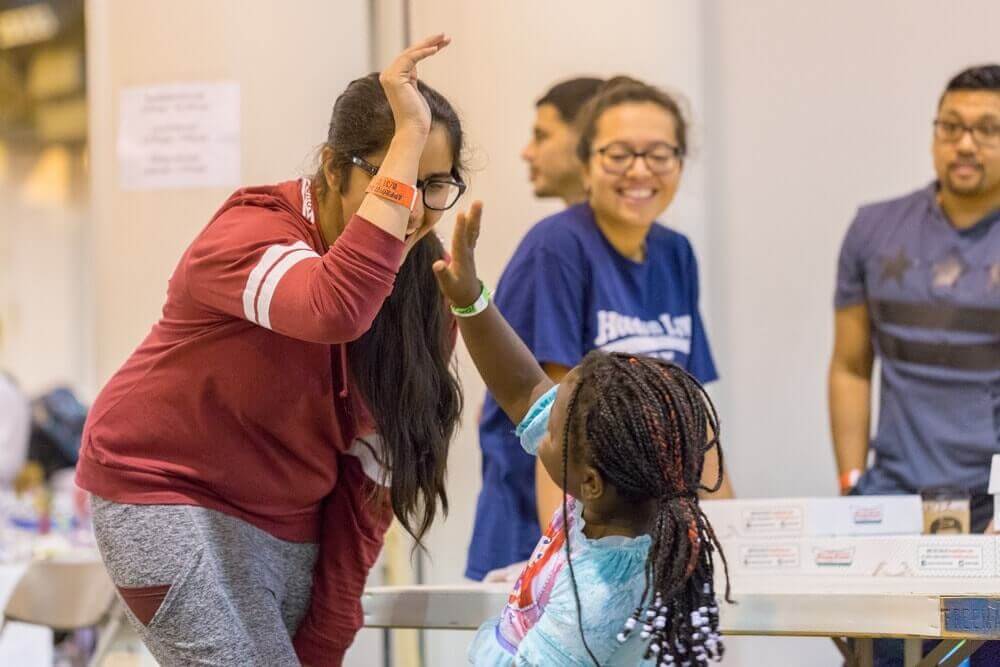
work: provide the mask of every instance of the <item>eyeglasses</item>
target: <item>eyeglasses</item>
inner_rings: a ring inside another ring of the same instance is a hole
[[[615,142],[595,151],[600,155],[602,166],[607,173],[618,175],[627,173],[633,166],[637,158],[642,158],[648,170],[652,173],[659,175],[669,174],[677,170],[683,158],[683,150],[678,147],[665,142],[655,144],[643,151],[636,151],[627,144],[620,142]]]
[[[454,206],[467,188],[466,184],[453,172],[451,178],[432,177],[426,180],[417,180],[416,187],[422,194],[423,204],[426,209],[437,211],[444,211]],[[379,169],[358,156],[351,156],[352,163],[373,177],[377,175]]]
[[[961,141],[966,132],[970,133],[974,142],[978,145],[983,147],[987,146],[994,147],[1000,144],[1000,124],[984,122],[969,126],[962,122],[936,119],[933,123],[935,130],[935,135],[938,140],[949,143],[956,143]]]

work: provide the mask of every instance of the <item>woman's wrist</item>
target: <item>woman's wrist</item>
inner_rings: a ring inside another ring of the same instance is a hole
[[[420,157],[424,147],[424,141],[410,130],[399,130],[394,135],[385,156],[379,166],[377,174],[382,180],[397,181],[408,189],[415,188]],[[411,209],[403,201],[368,192],[357,211],[357,214],[404,242]],[[412,192],[412,197],[421,196],[417,192]],[[372,184],[379,185],[374,182],[380,179],[374,179]]]
[[[379,170],[379,174],[399,180],[411,186],[415,186],[419,161],[426,142],[426,135],[412,129],[399,129],[394,134]]]
[[[400,125],[394,131],[390,144],[390,149],[397,145],[409,147],[417,147],[421,152],[429,134],[429,130],[416,125]]]

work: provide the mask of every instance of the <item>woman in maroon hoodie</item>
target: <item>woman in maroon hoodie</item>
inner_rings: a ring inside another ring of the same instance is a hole
[[[320,170],[311,178],[237,191],[184,253],[170,281],[161,320],[95,400],[86,431],[76,480],[94,495],[94,526],[105,563],[145,643],[162,665],[339,665],[361,624],[360,595],[393,513],[418,540],[433,521],[438,502],[447,510],[444,476],[448,444],[461,410],[461,393],[447,363],[454,343],[454,323],[439,294],[430,267],[444,252],[431,228],[464,191],[461,172],[462,130],[455,111],[440,94],[417,80],[416,64],[450,42],[439,34],[404,51],[384,72],[353,81],[335,103]]]

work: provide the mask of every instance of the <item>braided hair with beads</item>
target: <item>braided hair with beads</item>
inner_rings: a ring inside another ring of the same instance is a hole
[[[578,368],[579,380],[568,403],[563,442],[563,488],[566,489],[570,438],[583,445],[579,451],[624,498],[637,502],[655,500],[656,507],[650,530],[652,541],[645,568],[645,585],[641,603],[629,617],[617,639],[623,644],[636,629],[649,643],[644,658],[654,658],[657,665],[685,667],[721,660],[724,651],[719,632],[719,611],[714,589],[713,555],[718,552],[726,572],[726,600],[730,599],[728,568],[717,537],[698,503],[698,490],[715,491],[722,486],[723,463],[717,414],[711,401],[698,381],[677,365],[654,358],[596,351],[587,355]],[[719,476],[712,488],[700,485],[705,453],[718,447]],[[595,664],[599,664],[587,645],[579,618],[580,604],[567,534],[566,552],[584,645]],[[563,509],[566,514],[566,495],[564,490]]]

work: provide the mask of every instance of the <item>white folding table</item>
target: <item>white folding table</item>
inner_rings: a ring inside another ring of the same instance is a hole
[[[733,605],[721,604],[721,622],[723,634],[739,635],[832,637],[849,665],[864,667],[872,664],[871,639],[883,637],[908,638],[907,666],[928,667],[935,665],[954,667],[989,639],[1000,639],[1000,578],[955,578],[795,576],[769,575],[733,578]],[[371,627],[446,629],[474,629],[501,610],[506,602],[510,584],[460,584],[452,586],[397,586],[368,588],[363,598],[365,625]],[[921,658],[919,648],[921,639],[943,640],[930,655]]]

